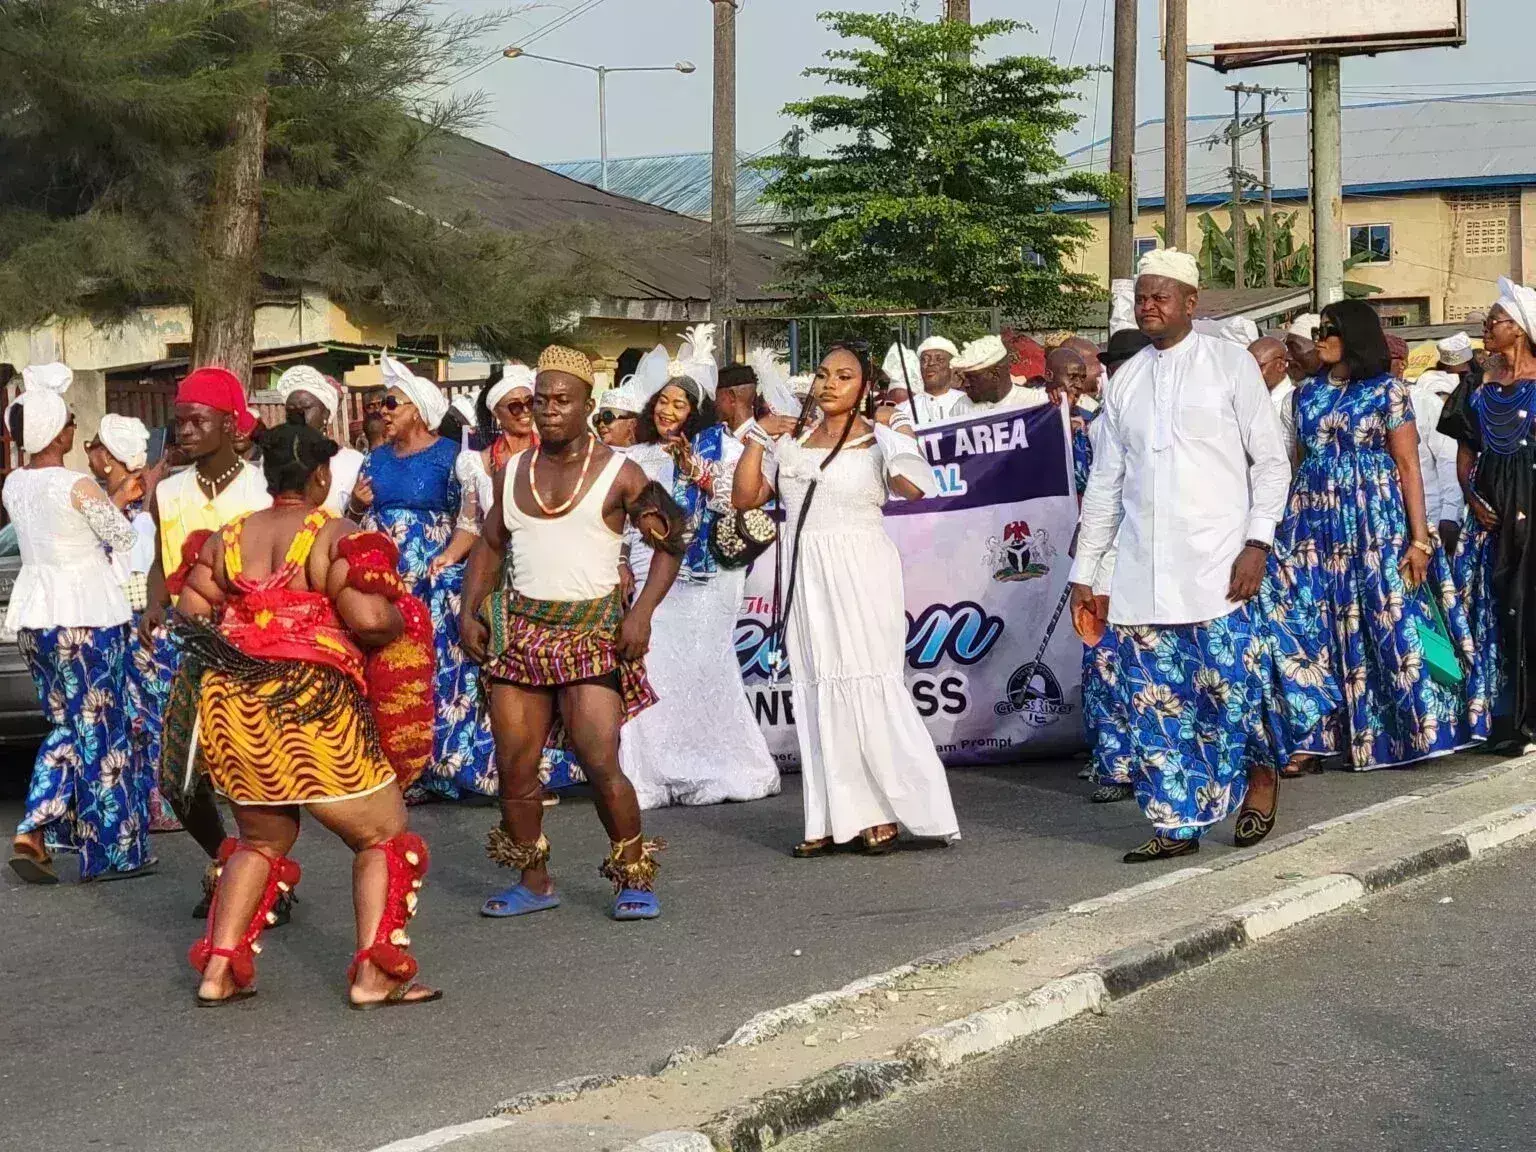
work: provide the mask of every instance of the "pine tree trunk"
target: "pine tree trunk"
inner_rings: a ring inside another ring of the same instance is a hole
[[[191,366],[219,365],[232,371],[250,386],[254,338],[254,315],[259,279],[259,248],[268,100],[264,86],[237,109],[230,130],[229,141],[218,162],[213,197],[205,216],[200,267],[192,305],[193,332]]]

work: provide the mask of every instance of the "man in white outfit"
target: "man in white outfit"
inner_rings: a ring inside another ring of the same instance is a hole
[[[1458,444],[1454,439],[1439,432],[1438,424],[1446,402],[1467,377],[1473,365],[1474,349],[1468,334],[1461,332],[1437,342],[1439,361],[1435,369],[1423,373],[1413,385],[1410,394],[1420,435],[1419,452],[1429,522],[1436,525],[1447,550],[1454,551],[1465,506],[1457,471]]]
[[[1249,344],[1248,350],[1258,367],[1281,425],[1288,458],[1294,462],[1296,446],[1296,429],[1294,400],[1295,386],[1289,375],[1289,355],[1285,343],[1276,337],[1263,337]]]
[[[1010,371],[1010,354],[1002,339],[996,335],[988,335],[966,344],[962,352],[953,362],[954,369],[964,377],[973,415],[995,411],[1031,407],[1046,402],[1045,389],[1014,383]]]
[[[919,345],[918,352],[923,390],[914,400],[920,424],[927,424],[967,414],[971,409],[971,402],[960,386],[960,380],[952,365],[960,353],[955,345],[943,336],[931,336]]]
[[[1255,362],[1241,345],[1193,332],[1199,280],[1195,257],[1173,250],[1157,250],[1143,259],[1136,285],[1136,323],[1153,344],[1128,361],[1107,386],[1097,424],[1094,466],[1083,498],[1079,539],[1071,580],[1074,607],[1092,608],[1101,563],[1112,546],[1118,548],[1107,614],[1112,647],[1100,676],[1130,743],[1132,787],[1156,834],[1124,857],[1132,864],[1194,853],[1204,830],[1242,806],[1235,839],[1240,846],[1258,842],[1274,825],[1278,760],[1273,741],[1264,727],[1264,641],[1247,602],[1259,592],[1277,524],[1284,510],[1291,475],[1280,425]]]

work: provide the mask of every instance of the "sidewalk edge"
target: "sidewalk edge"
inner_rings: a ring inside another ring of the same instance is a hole
[[[698,1129],[692,1147],[703,1148],[696,1138],[703,1135],[719,1152],[760,1152],[792,1134],[808,1131],[847,1112],[884,1099],[900,1089],[942,1075],[954,1067],[1050,1029],[1087,1012],[1102,1012],[1107,1004],[1248,947],[1290,927],[1407,882],[1476,859],[1492,849],[1536,833],[1536,802],[1496,811],[1450,830],[1442,837],[1410,844],[1405,850],[1361,858],[1332,873],[1280,888],[1270,895],[1146,941],[1110,952],[1022,997],[1007,1000],[922,1032],[898,1049],[893,1059],[844,1063],[790,1086],[755,1097],[716,1115]],[[658,1146],[641,1142],[626,1146],[623,1152],[641,1152]]]

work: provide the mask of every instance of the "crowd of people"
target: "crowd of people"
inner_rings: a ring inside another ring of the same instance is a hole
[[[733,639],[748,565],[780,537],[775,663],[791,672],[805,822],[794,856],[892,852],[903,835],[951,843],[961,835],[943,767],[906,687],[902,561],[883,524],[886,503],[938,495],[915,430],[932,422],[1055,403],[1067,420],[1081,514],[1071,579],[1072,620],[1084,642],[1083,698],[1095,803],[1137,800],[1153,828],[1128,863],[1192,854],[1206,830],[1236,814],[1235,842],[1255,844],[1275,825],[1281,778],[1316,771],[1331,757],[1356,770],[1404,765],[1493,738],[1519,748],[1536,732],[1536,704],[1527,688],[1529,517],[1536,494],[1536,291],[1506,282],[1475,343],[1455,335],[1407,382],[1410,354],[1364,303],[1342,301],[1273,334],[1197,320],[1199,271],[1192,256],[1157,250],[1135,280],[1134,323],[1100,345],[1069,333],[1041,344],[999,335],[894,348],[879,368],[858,341],[830,346],[811,377],[787,378],[766,354],[720,366],[708,325],[691,330],[676,357],[658,346],[600,396],[591,360],[570,347],[495,369],[475,399],[456,398],[386,354],[359,448],[348,446],[346,389],[307,364],[281,374],[286,423],[260,428],[238,377],[217,366],[193,370],[177,387],[173,433],[181,470],[147,461],[148,429],[131,417],[107,416],[87,449],[91,476],[64,466],[75,439],[64,364],[29,366],[5,424],[26,458],[1,493],[24,560],[8,613],[50,723],[9,862],[24,881],[57,883],[54,850],[78,852],[82,881],[140,877],[156,867],[148,834],[183,827],[210,858],[194,913],[207,925],[191,953],[203,1006],[250,996],[261,932],[286,920],[301,869],[291,856],[304,811],[353,849],[357,939],[348,977],[353,1008],[426,1003],[407,931],[430,860],[409,805],[475,800],[500,807],[486,853],[514,875],[481,905],[485,917],[517,917],[559,907],[543,814],[572,783],[588,784],[611,847],[602,864],[617,921],[655,918],[659,841],[645,837],[642,812],[655,807],[755,800],[780,791],[780,776],[742,688]]]

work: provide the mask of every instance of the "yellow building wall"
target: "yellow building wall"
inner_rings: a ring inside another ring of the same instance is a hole
[[[1486,308],[1495,298],[1497,277],[1510,276],[1526,281],[1536,277],[1536,187],[1502,192],[1460,194],[1433,192],[1347,198],[1344,205],[1345,227],[1386,224],[1392,227],[1392,258],[1388,263],[1361,265],[1351,271],[1348,278],[1380,287],[1383,300],[1424,300],[1428,307],[1427,323],[1458,322],[1469,310]],[[1108,283],[1108,214],[1098,211],[1087,216],[1094,237],[1070,265],[1075,270]],[[1208,211],[1222,229],[1230,226],[1230,211],[1223,206],[1193,208],[1187,217],[1191,249],[1198,250],[1201,215]],[[1306,204],[1282,203],[1275,205],[1275,214],[1296,215],[1295,231],[1309,238],[1312,217]],[[1137,239],[1155,239],[1165,218],[1162,210],[1141,213],[1135,231]],[[1502,250],[1486,229],[1509,238]],[[1249,219],[1260,218],[1261,205],[1249,206]]]

